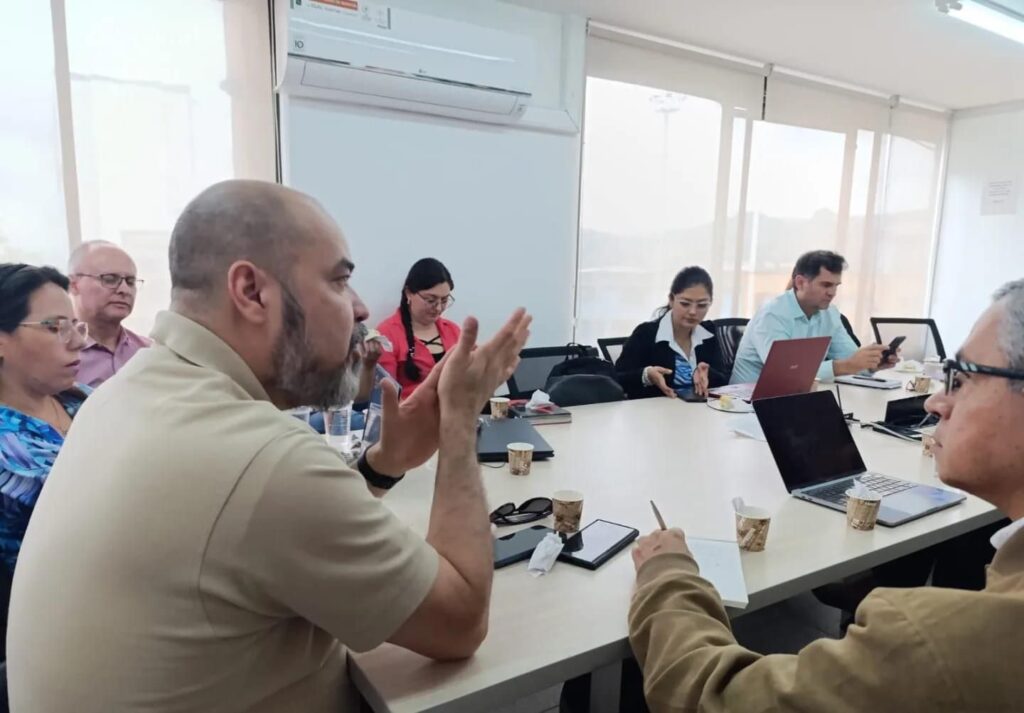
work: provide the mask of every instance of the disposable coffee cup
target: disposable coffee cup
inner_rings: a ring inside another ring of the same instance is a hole
[[[559,533],[570,534],[579,531],[583,508],[583,495],[580,491],[566,490],[555,491],[552,497],[554,522],[554,530]]]
[[[934,447],[936,443],[936,439],[932,435],[924,434],[922,437],[922,452],[924,456],[930,457],[934,457]]]
[[[915,376],[908,381],[906,389],[910,391],[919,394],[926,394],[930,392],[932,383],[931,377],[927,376]]]
[[[737,540],[740,549],[752,552],[759,552],[765,549],[771,518],[770,513],[764,509],[745,505],[735,509],[735,516]]]
[[[875,528],[880,508],[881,496],[877,496],[873,498],[861,498],[853,495],[853,489],[846,491],[847,500],[846,509],[848,525],[854,530],[868,531]]]
[[[491,418],[496,420],[503,419],[508,417],[510,399],[505,397],[494,397],[490,399],[490,408]]]
[[[522,476],[529,475],[533,456],[534,448],[533,444],[522,442],[515,442],[507,445],[508,460],[510,472],[513,475]]]

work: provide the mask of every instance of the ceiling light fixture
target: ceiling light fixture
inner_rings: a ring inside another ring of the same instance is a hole
[[[935,0],[936,7],[941,12],[950,16],[1017,42],[1024,44],[1024,12],[1009,4],[1017,0]]]

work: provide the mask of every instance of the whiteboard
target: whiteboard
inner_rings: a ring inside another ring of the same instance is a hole
[[[480,319],[482,335],[493,333],[517,305],[527,307],[534,316],[530,346],[562,345],[571,339],[574,302],[581,137],[365,107],[282,96],[282,148],[286,184],[316,197],[343,228],[357,265],[352,283],[370,309],[373,326],[396,310],[407,269],[420,257],[436,257],[449,268],[455,283],[456,304],[446,316],[459,322],[470,313]],[[473,21],[484,22],[488,6],[493,23],[513,24],[534,38],[540,60],[536,106],[570,103],[566,108],[578,117],[582,109],[585,22],[499,3],[479,6]]]

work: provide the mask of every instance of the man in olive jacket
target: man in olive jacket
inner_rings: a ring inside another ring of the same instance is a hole
[[[652,712],[756,713],[760,711],[844,713],[1024,711],[1024,538],[1024,372],[1024,279],[1003,286],[971,332],[952,369],[947,365],[947,388],[928,399],[927,408],[940,417],[935,454],[940,479],[985,499],[1007,514],[1013,522],[991,538],[997,553],[988,570],[986,588],[979,592],[937,588],[877,589],[858,607],[855,623],[842,640],[817,640],[796,655],[761,656],[740,646],[732,634],[722,602],[712,586],[700,577],[681,530],[660,531],[639,540],[633,554],[637,569],[637,587],[630,610],[630,640],[645,677],[645,697]]]

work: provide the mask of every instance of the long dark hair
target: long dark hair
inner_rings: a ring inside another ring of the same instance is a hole
[[[400,300],[400,312],[408,344],[407,357],[404,366],[404,370],[407,377],[414,382],[418,382],[422,376],[421,371],[414,361],[415,341],[412,324],[412,320],[406,292],[415,293],[432,288],[442,283],[447,283],[450,289],[454,289],[454,282],[447,268],[438,260],[434,258],[423,258],[414,263],[405,280]]]
[[[55,284],[65,291],[69,288],[69,279],[55,268],[47,266],[38,267],[22,263],[0,263],[0,332],[11,333],[24,321],[29,312],[29,304],[31,296],[35,291],[49,283]]]
[[[670,296],[676,295],[693,286],[704,286],[713,299],[713,284],[711,276],[704,268],[697,266],[690,266],[684,268],[677,273],[670,286]],[[669,301],[658,309],[655,314],[658,320],[671,310],[671,296]]]

